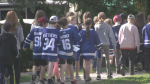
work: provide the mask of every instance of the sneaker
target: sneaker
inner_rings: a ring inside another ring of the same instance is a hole
[[[40,80],[40,76],[37,76],[37,80],[35,81],[39,82]]]
[[[31,80],[30,83],[31,84],[35,84],[35,81]]]
[[[138,64],[137,62],[137,67],[138,71],[143,71],[143,66],[141,62],[139,62]]]
[[[75,81],[71,81],[71,84],[77,84],[77,80],[73,80]]]
[[[122,76],[125,76],[125,72],[123,66],[124,65],[121,65],[120,70]]]
[[[96,79],[97,80],[101,80],[101,76],[97,76]]]
[[[8,84],[8,78],[6,76],[3,81],[3,84]]]
[[[111,75],[106,77],[108,78],[106,79],[110,79],[113,78]]]
[[[52,79],[55,83],[55,76],[52,76]]]
[[[41,80],[37,83],[40,84],[45,84],[45,83],[44,79],[42,82]]]
[[[64,78],[65,82],[66,82],[70,81],[70,76],[65,76],[65,80]]]
[[[55,82],[53,81],[49,83],[46,84],[55,84]]]
[[[62,84],[66,84],[63,82],[59,83]]]
[[[57,82],[61,82],[61,80],[59,79],[57,79]]]
[[[75,79],[78,81],[82,80],[81,79],[79,75],[78,75],[74,77],[76,78]]]
[[[88,80],[85,80],[86,83],[91,81],[92,80],[90,76]]]

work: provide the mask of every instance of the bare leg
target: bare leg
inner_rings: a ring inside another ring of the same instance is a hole
[[[92,59],[88,60],[85,60],[86,64],[86,80],[88,80],[90,76],[90,66],[92,62]]]
[[[72,82],[73,80],[74,82],[74,75],[73,64],[69,64],[70,74]]]
[[[48,79],[51,79],[52,78],[53,70],[54,62],[49,62],[48,67]]]
[[[61,78],[61,82],[64,82],[64,72],[66,64],[65,66],[65,64],[61,64],[60,74]]]
[[[79,74],[79,61],[75,61],[75,66],[76,76],[80,75]]]
[[[41,66],[41,73],[40,80],[43,80],[45,75],[45,70],[46,66]]]
[[[38,66],[33,66],[33,75],[36,75],[38,68]]]

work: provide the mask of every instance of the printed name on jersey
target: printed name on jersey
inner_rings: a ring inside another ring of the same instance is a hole
[[[45,33],[44,35],[43,33],[43,38],[51,37],[52,38],[57,38],[59,36],[57,34],[51,33]]]

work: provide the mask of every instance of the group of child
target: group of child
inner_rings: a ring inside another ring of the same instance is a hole
[[[115,15],[113,19],[115,25],[113,25],[111,19],[106,19],[106,16],[104,12],[100,12],[97,17],[96,15],[93,20],[95,25],[92,24],[92,19],[90,12],[85,12],[83,15],[83,22],[78,29],[77,22],[77,18],[73,12],[68,12],[65,17],[60,18],[59,20],[57,16],[51,16],[49,20],[45,15],[44,11],[38,10],[36,13],[34,21],[32,24],[30,32],[26,38],[22,49],[25,51],[30,44],[30,49],[33,50],[33,69],[32,78],[29,84],[35,84],[36,80],[36,76],[38,76],[39,80],[38,84],[45,84],[45,79],[44,79],[46,67],[47,67],[48,77],[48,84],[55,84],[55,76],[57,77],[57,81],[61,84],[65,84],[65,80],[71,80],[71,84],[77,84],[77,80],[81,80],[79,73],[79,65],[80,65],[79,61],[81,57],[83,60],[83,70],[84,74],[83,75],[85,82],[89,82],[92,80],[90,76],[90,66],[95,55],[97,59],[97,80],[102,80],[100,75],[101,71],[101,66],[103,58],[102,54],[106,54],[105,55],[107,74],[107,78],[112,78],[112,73],[110,69],[110,64],[113,62],[109,60],[115,55],[116,73],[125,76],[125,63],[127,58],[129,58],[130,75],[134,75],[134,62],[136,54],[140,52],[140,46],[139,33],[138,28],[134,25],[135,21],[135,16],[131,14],[127,16],[127,24],[124,19],[125,14]],[[14,58],[18,53],[16,41],[14,36],[10,34],[11,28],[11,23],[7,22],[3,26],[4,32],[0,37],[0,67],[3,68],[7,67],[10,71],[8,71],[12,74],[12,66],[10,65],[14,63]],[[149,48],[149,23],[143,27],[142,34],[144,41],[144,45],[146,54],[146,64],[147,68],[145,70],[150,74],[149,57],[149,51],[148,53]],[[73,61],[73,57],[75,60],[75,67],[76,75],[74,80]],[[3,84],[3,74],[0,78],[0,83]],[[59,76],[59,71],[58,69],[59,65],[60,63],[60,79]],[[0,73],[5,73],[4,72],[4,69],[0,69]],[[14,81],[13,80],[13,75],[10,75],[10,80]],[[150,16],[148,16],[148,22],[150,22]],[[4,51],[10,51],[10,53],[4,53]],[[66,76],[64,81],[64,71]],[[4,61],[5,59],[9,59],[9,61]],[[40,69],[40,73],[39,70],[37,70]],[[41,75],[38,74],[41,73]]]

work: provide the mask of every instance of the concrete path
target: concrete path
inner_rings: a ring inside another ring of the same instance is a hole
[[[120,74],[116,74],[114,71],[112,77],[113,75],[113,78],[126,77],[130,76],[129,73],[129,71],[128,73],[127,71],[125,76],[121,76]],[[92,73],[93,74],[90,74],[91,79],[92,77],[92,81],[98,81],[96,80],[97,74],[96,73]],[[81,81],[78,81],[77,84],[84,84],[85,82],[83,78],[83,75],[79,75],[81,76]],[[107,79],[107,77],[106,73],[102,73],[101,75],[101,79]],[[144,71],[140,72],[135,72],[135,75],[144,74],[146,72]],[[22,84],[31,84],[28,82],[24,83],[19,83]],[[69,82],[65,82],[65,84],[72,84]],[[61,83],[57,83],[55,84],[59,84]],[[47,84],[47,82],[44,83]],[[36,84],[38,84],[37,82]]]

